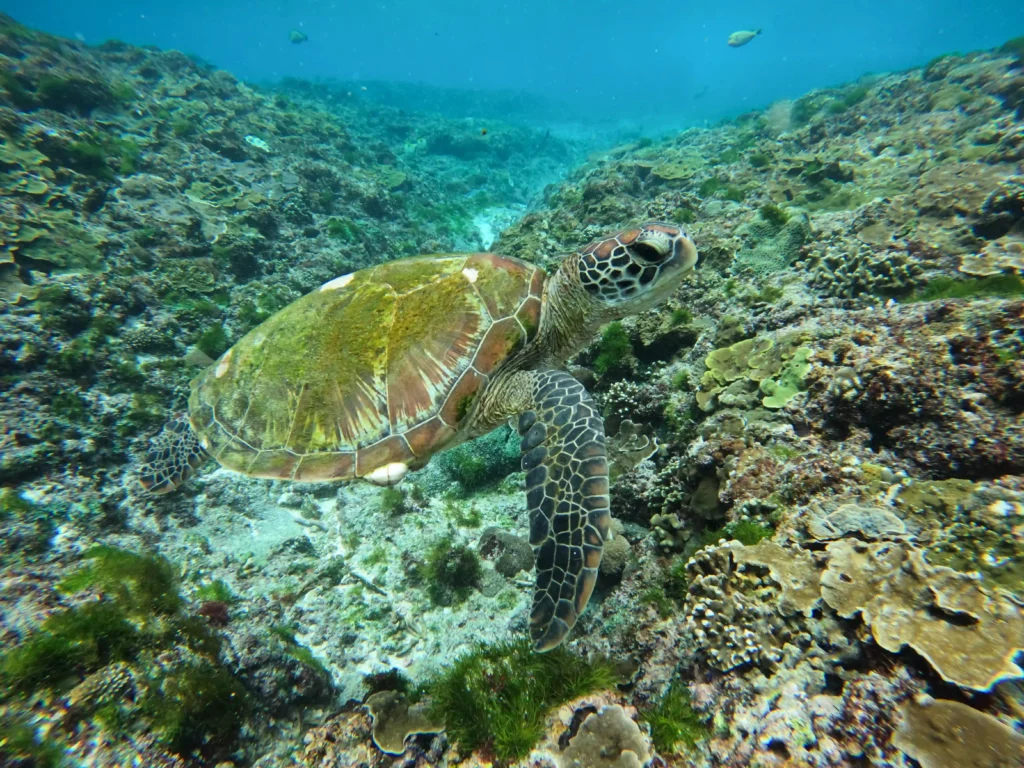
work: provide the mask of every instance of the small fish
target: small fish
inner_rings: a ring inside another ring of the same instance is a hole
[[[294,44],[299,44],[308,41],[308,36],[301,31],[292,29],[289,33],[289,40]]]
[[[709,85],[705,85],[698,91],[693,95],[693,99],[695,100],[703,98],[707,93],[709,89]]]
[[[738,31],[731,34],[727,42],[730,47],[739,47],[748,43],[761,33],[762,29],[758,29],[754,30],[748,30]]]
[[[243,138],[245,142],[265,152],[271,152],[271,149],[269,145],[265,140],[253,135],[247,135]]]
[[[488,132],[488,129],[484,128],[482,129],[481,130],[481,136],[486,136]]]

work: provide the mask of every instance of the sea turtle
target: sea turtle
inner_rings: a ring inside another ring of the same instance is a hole
[[[526,481],[531,545],[535,548],[537,577],[530,619],[531,638],[538,652],[554,648],[566,637],[592,594],[610,521],[607,456],[602,418],[583,385],[560,366],[590,341],[601,324],[652,307],[668,297],[697,262],[697,249],[685,232],[669,224],[647,223],[590,244],[564,259],[552,276],[530,263],[492,253],[438,255],[394,260],[330,280],[253,329],[192,382],[188,417],[172,422],[154,440],[139,472],[140,483],[151,493],[164,493],[182,484],[208,453],[226,468],[254,477],[306,481],[364,479],[384,486],[399,483],[409,470],[423,466],[432,454],[488,432],[517,416]]]

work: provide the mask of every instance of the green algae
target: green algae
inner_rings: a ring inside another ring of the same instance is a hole
[[[87,114],[96,108],[115,103],[117,98],[109,85],[101,81],[96,81],[73,75],[51,73],[40,76],[36,84],[34,98],[41,106],[60,111],[79,111]]]
[[[726,187],[726,183],[717,177],[711,177],[701,182],[698,188],[698,195],[704,198],[710,197]]]
[[[915,292],[905,299],[905,303],[913,303],[940,300],[993,297],[997,298],[1013,298],[1024,295],[1024,278],[1018,275],[997,275],[987,277],[968,279],[958,279],[941,276],[931,279],[925,287]]]
[[[178,116],[173,118],[170,125],[172,133],[175,137],[182,138],[187,138],[192,136],[199,130],[195,120],[182,116]]]
[[[520,468],[519,441],[508,426],[497,429],[471,443],[465,443],[440,453],[433,460],[444,475],[460,485],[457,489],[447,489],[452,494],[471,494],[494,485]]]
[[[146,722],[149,730],[167,748],[180,755],[189,755],[199,748],[206,750],[225,750],[233,744],[243,721],[251,708],[249,696],[238,680],[219,664],[200,656],[179,658],[160,674],[154,676],[139,703],[139,710]]]
[[[622,369],[626,363],[633,355],[632,345],[628,335],[620,322],[614,321],[605,327],[597,344],[597,356],[593,363],[593,368],[596,373],[603,376]]]
[[[58,589],[67,594],[74,594],[87,589],[96,589],[108,594],[120,605],[133,614],[143,616],[154,614],[174,614],[182,607],[182,601],[178,593],[177,579],[172,564],[161,556],[136,553],[104,545],[98,545],[85,551],[80,557],[88,563],[58,583]]]
[[[652,741],[661,754],[674,754],[681,744],[690,749],[710,736],[710,731],[703,718],[693,709],[689,690],[686,685],[677,680],[672,682],[668,690],[654,707],[641,712],[641,719],[650,725]]]
[[[4,524],[5,534],[0,547],[0,562],[8,562],[14,558],[24,556],[31,557],[45,552],[49,549],[56,530],[58,515],[54,507],[35,503],[13,489],[3,489],[0,493],[0,521]]]
[[[185,615],[175,569],[165,558],[99,545],[82,554],[87,564],[65,578],[57,587],[68,595],[89,590],[99,597],[54,613],[0,657],[0,682],[4,699],[48,689],[65,691],[85,676],[119,662],[131,663],[141,680],[137,710],[130,716],[116,703],[105,706],[104,722],[126,732],[140,727],[155,735],[161,746],[186,756],[201,746],[208,753],[222,754],[233,745],[250,707],[244,686],[217,660],[221,643],[204,618]]]
[[[612,664],[602,660],[589,660],[571,653],[563,645],[543,654],[536,654],[526,640],[479,647],[461,656],[442,675],[422,685],[422,691],[430,698],[432,715],[444,719],[447,735],[463,749],[486,749],[502,760],[514,760],[524,757],[543,736],[546,715],[554,707],[588,693],[613,687],[617,680]]]
[[[781,229],[790,220],[790,214],[786,211],[773,203],[768,203],[760,207],[759,212],[760,217],[766,222]]]
[[[327,234],[332,238],[348,242],[353,242],[359,239],[361,234],[359,227],[353,222],[349,220],[332,217],[327,221],[326,228]]]
[[[220,602],[228,604],[236,602],[238,598],[227,584],[222,580],[217,579],[201,585],[196,589],[195,596],[198,600]]]
[[[457,604],[464,601],[478,584],[482,573],[482,568],[476,552],[463,545],[456,545],[447,537],[435,543],[428,551],[421,575],[432,603],[441,606]]]
[[[206,329],[199,337],[196,341],[196,347],[212,359],[217,359],[229,348],[230,344],[228,336],[223,324],[216,324]]]
[[[56,734],[50,733],[44,736],[32,725],[30,715],[5,711],[0,714],[0,764],[14,767],[37,768],[64,768],[69,765],[66,755],[66,746],[59,741]]]
[[[0,659],[0,679],[5,697],[15,693],[29,693],[39,688],[53,687],[62,683],[81,669],[94,670],[112,662],[132,659],[139,646],[141,635],[122,606],[106,601],[100,601],[59,612],[51,616],[26,641],[6,652]]]
[[[797,126],[802,126],[808,123],[820,112],[822,105],[821,101],[817,96],[808,94],[797,99],[793,104],[790,113],[790,120]]]
[[[387,487],[381,491],[379,507],[381,513],[388,516],[400,516],[410,511],[410,507],[407,501],[407,495],[404,489],[393,487]]]
[[[706,530],[701,534],[698,543],[697,549],[716,543],[721,539],[738,541],[744,545],[751,546],[774,535],[774,528],[753,521],[743,520],[726,524],[722,528]]]

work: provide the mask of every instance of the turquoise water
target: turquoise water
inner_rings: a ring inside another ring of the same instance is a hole
[[[32,26],[94,44],[110,38],[190,52],[247,80],[270,81],[285,77],[411,82],[450,88],[513,90],[558,101],[579,121],[621,119],[653,125],[701,124],[802,94],[812,88],[841,83],[868,73],[898,70],[923,63],[940,54],[993,47],[1024,27],[1024,6],[1011,0],[973,4],[954,0],[826,3],[808,0],[769,3],[744,0],[719,7],[712,3],[596,0],[502,2],[397,0],[385,2],[240,2],[64,2],[60,0],[25,0],[0,3],[0,8]],[[764,34],[743,48],[733,49],[724,44],[732,31],[761,28]],[[293,46],[287,37],[293,28],[309,35],[309,42]]]

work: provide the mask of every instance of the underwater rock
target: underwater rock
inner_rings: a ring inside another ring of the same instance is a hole
[[[404,753],[406,739],[413,734],[429,734],[438,733],[444,730],[444,725],[431,719],[428,715],[426,705],[410,704],[402,694],[394,691],[382,691],[373,694],[366,699],[365,705],[372,719],[372,734],[374,742],[381,751],[395,755]]]
[[[907,532],[906,526],[900,518],[892,512],[884,508],[857,504],[843,504],[828,514],[812,518],[807,525],[809,534],[814,538],[820,540],[840,539],[854,533],[870,540],[904,536]]]
[[[604,706],[584,719],[577,732],[569,741],[558,762],[558,768],[642,768],[650,763],[651,757],[649,740],[621,706]]]
[[[995,718],[957,701],[937,700],[926,695],[907,701],[901,708],[903,723],[893,738],[893,744],[919,763],[924,768],[944,768],[948,766],[962,766],[966,768],[991,768],[1021,764],[1024,760],[1024,736]]]

